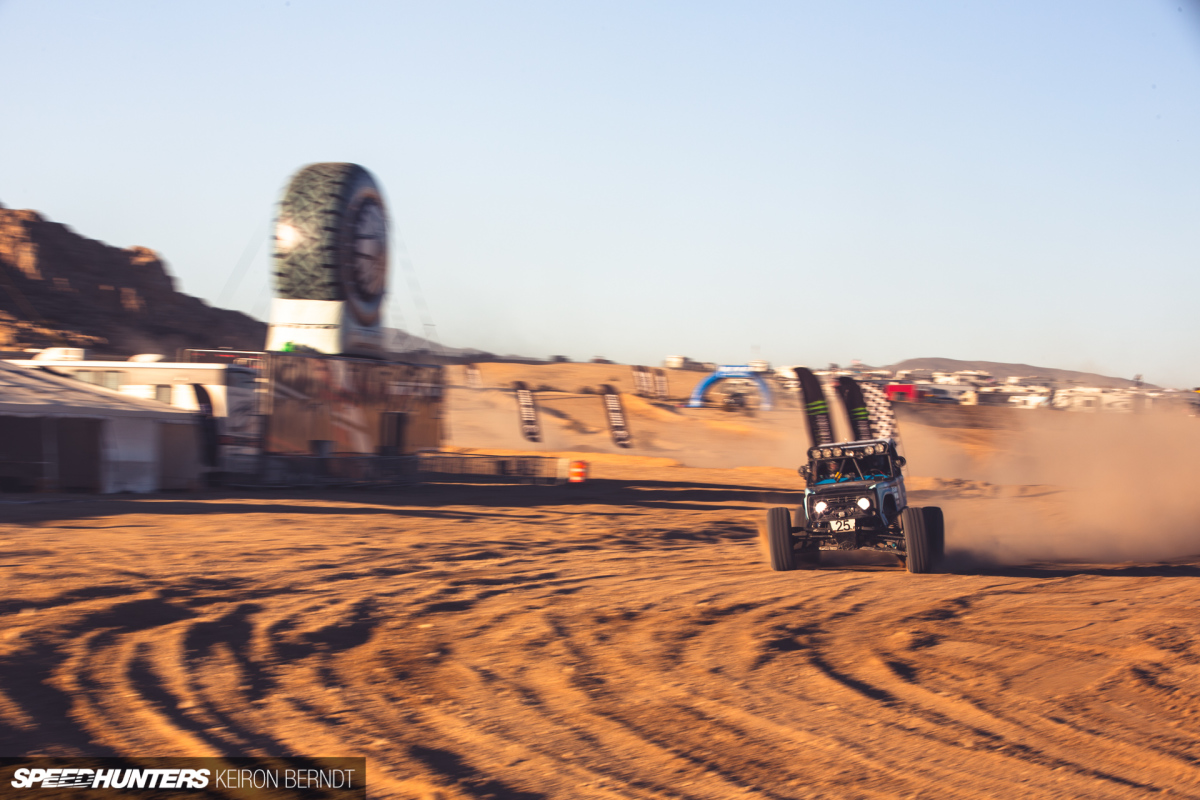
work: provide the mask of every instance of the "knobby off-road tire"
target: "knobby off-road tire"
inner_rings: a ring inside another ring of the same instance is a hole
[[[924,507],[924,522],[929,549],[931,566],[937,566],[943,561],[945,549],[944,524],[944,518],[941,507]]]
[[[793,547],[794,543],[791,533],[791,515],[789,509],[782,507],[776,507],[768,510],[767,527],[768,548],[771,568],[776,571],[789,571],[795,569],[796,563]]]
[[[906,551],[906,570],[911,573],[924,573],[929,572],[931,567],[929,545],[925,523],[924,509],[911,507],[907,507],[901,513],[901,524],[904,535]]]
[[[276,292],[279,298],[302,300],[345,301],[360,323],[368,326],[377,324],[387,279],[387,215],[381,192],[370,172],[359,165],[347,163],[319,163],[306,166],[295,174],[284,193],[276,223],[273,264]]]

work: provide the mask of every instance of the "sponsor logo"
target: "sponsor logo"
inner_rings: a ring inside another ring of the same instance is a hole
[[[408,396],[439,397],[442,393],[442,387],[438,384],[410,381],[394,381],[389,383],[388,394],[395,396]]]

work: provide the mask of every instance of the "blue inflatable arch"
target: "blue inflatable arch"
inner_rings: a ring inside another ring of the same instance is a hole
[[[772,396],[769,386],[759,373],[744,365],[724,365],[717,368],[714,372],[694,388],[686,407],[696,408],[703,406],[703,398],[706,392],[718,381],[730,378],[740,378],[753,380],[756,384],[762,397],[762,410],[772,410]]]

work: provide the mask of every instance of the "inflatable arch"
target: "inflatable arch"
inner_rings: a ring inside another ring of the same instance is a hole
[[[714,372],[694,388],[686,407],[696,408],[703,406],[703,398],[706,392],[718,381],[730,378],[740,378],[753,380],[756,384],[762,397],[761,409],[769,411],[772,407],[772,396],[769,386],[760,373],[753,370],[747,365],[724,365],[717,368]]]

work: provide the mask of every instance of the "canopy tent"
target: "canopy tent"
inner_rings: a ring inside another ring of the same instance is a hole
[[[0,485],[15,488],[74,491],[137,492],[191,488],[199,478],[199,452],[194,415],[154,401],[143,400],[52,373],[43,368],[17,366],[0,361]]]

